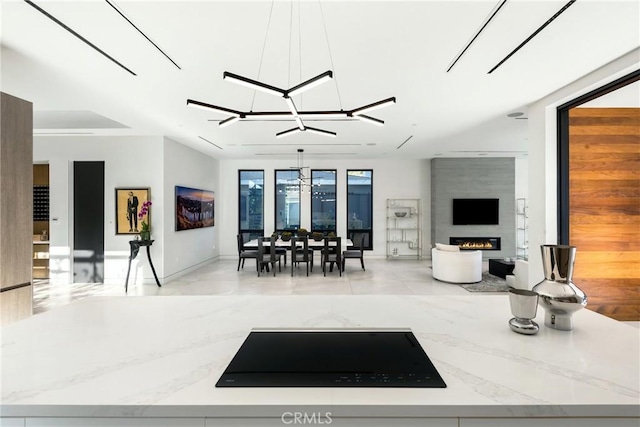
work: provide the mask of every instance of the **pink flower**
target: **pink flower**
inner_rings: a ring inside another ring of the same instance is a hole
[[[149,230],[149,226],[148,222],[144,221],[144,219],[149,213],[152,202],[150,201],[145,201],[142,205],[140,210],[138,213],[138,218],[143,221],[141,221],[142,230],[144,231],[148,231]]]

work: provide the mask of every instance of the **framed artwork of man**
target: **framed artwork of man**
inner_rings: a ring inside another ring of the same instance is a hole
[[[115,188],[116,226],[116,234],[139,234],[141,227],[141,220],[138,215],[144,202],[150,200],[150,188]],[[150,223],[150,210],[145,218],[145,222]]]

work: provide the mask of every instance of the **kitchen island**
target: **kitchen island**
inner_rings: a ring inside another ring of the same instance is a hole
[[[336,426],[541,426],[637,426],[640,419],[640,330],[587,310],[575,313],[573,331],[558,331],[543,327],[544,310],[538,309],[539,334],[533,336],[517,335],[507,326],[511,316],[507,294],[501,295],[445,296],[239,296],[91,297],[1,328],[0,426],[11,426],[248,426],[304,424],[330,424]],[[410,328],[447,384],[446,389],[412,388],[214,388],[216,382],[252,328]]]

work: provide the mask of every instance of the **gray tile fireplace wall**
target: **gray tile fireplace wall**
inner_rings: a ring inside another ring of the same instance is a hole
[[[515,158],[486,158],[480,159],[458,158],[431,159],[431,225],[432,247],[436,243],[449,244],[449,237],[501,237],[501,251],[483,251],[483,258],[515,257]],[[452,208],[454,198],[499,198],[499,225],[453,225]]]

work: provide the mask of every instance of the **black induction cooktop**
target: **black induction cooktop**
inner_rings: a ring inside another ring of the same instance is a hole
[[[445,383],[410,330],[354,331],[331,330],[327,331],[272,331],[252,331],[242,345],[217,383],[215,387],[384,387],[445,388]]]

